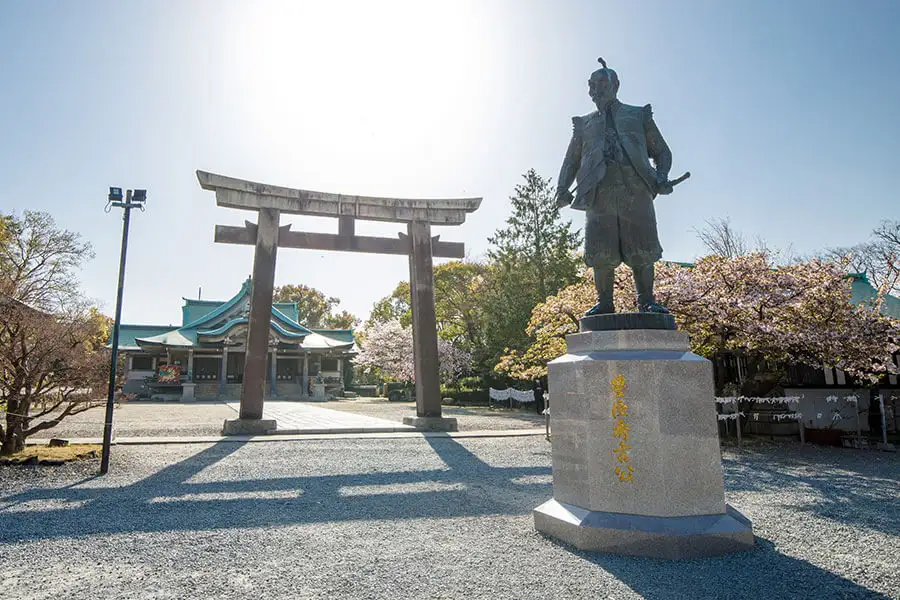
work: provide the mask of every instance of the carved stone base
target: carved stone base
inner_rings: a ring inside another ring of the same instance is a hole
[[[435,417],[420,417],[403,417],[403,424],[412,426],[425,431],[458,431],[457,418]]]
[[[591,511],[551,500],[533,510],[536,530],[565,542],[581,550],[669,559],[698,558],[748,550],[754,548],[754,537],[750,521],[739,512],[726,504],[725,514],[660,517]]]
[[[230,419],[224,421],[223,431],[223,435],[259,435],[274,434],[277,428],[276,419]]]
[[[567,353],[549,363],[549,385],[552,395],[551,427],[552,442],[553,500],[534,510],[535,528],[584,550],[673,558],[714,555],[753,547],[751,523],[725,504],[723,474],[715,408],[712,365],[709,361],[690,352],[688,335],[680,331],[644,328],[584,332],[567,336]],[[657,314],[600,315],[644,320],[671,317]]]

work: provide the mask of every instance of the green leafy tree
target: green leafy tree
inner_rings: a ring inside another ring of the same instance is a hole
[[[486,267],[478,262],[451,261],[434,267],[434,290],[436,321],[439,338],[450,342],[456,347],[475,356],[476,363],[483,354],[486,324],[480,296],[483,286]],[[377,324],[398,319],[403,327],[410,327],[412,320],[410,289],[408,282],[404,281],[398,284],[390,296],[382,298],[374,304],[366,325],[368,329]]]
[[[310,328],[345,329],[354,327],[358,323],[358,319],[346,311],[337,314],[333,313],[334,308],[341,302],[337,297],[326,297],[320,290],[301,284],[297,285],[289,284],[275,288],[273,296],[273,302],[293,302],[297,304],[299,322]]]
[[[375,302],[371,311],[369,318],[366,322],[366,328],[371,328],[374,324],[384,323],[395,319],[399,319],[403,327],[408,327],[411,323],[411,300],[409,283],[405,281],[401,281],[395,288],[391,294]]]
[[[489,263],[484,275],[481,299],[485,321],[491,325],[485,329],[485,355],[494,364],[509,350],[523,350],[530,346],[532,338],[526,330],[533,308],[564,287],[577,281],[583,266],[578,254],[581,244],[581,232],[572,230],[571,224],[563,221],[553,198],[554,192],[549,179],[543,178],[532,169],[523,174],[524,182],[515,187],[515,193],[511,198],[512,212],[505,226],[488,239],[492,245],[488,252]]]
[[[345,310],[339,313],[327,315],[324,320],[324,327],[327,329],[351,329],[357,327],[360,323],[360,319],[354,315]]]
[[[486,267],[480,263],[457,261],[452,261],[434,267],[434,287],[436,318],[440,337],[451,342],[457,347],[476,354],[484,344],[485,326],[484,313],[480,298],[484,282]]]

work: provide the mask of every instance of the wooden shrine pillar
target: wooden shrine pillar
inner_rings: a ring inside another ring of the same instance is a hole
[[[279,229],[280,212],[276,209],[260,208],[257,213],[259,217],[256,237],[248,329],[239,418],[245,420],[257,420],[262,419],[267,366],[268,345]]]
[[[408,229],[410,248],[409,259],[411,302],[413,324],[414,362],[417,416],[425,418],[441,418],[441,405],[434,292],[433,261],[431,243],[431,225],[424,222],[409,222]]]

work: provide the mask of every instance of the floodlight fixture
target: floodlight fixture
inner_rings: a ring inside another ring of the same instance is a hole
[[[122,188],[118,187],[110,187],[109,190],[108,200],[111,202],[121,202],[123,198]]]
[[[147,191],[144,189],[135,189],[132,196],[131,201],[134,203],[145,203],[146,201]]]

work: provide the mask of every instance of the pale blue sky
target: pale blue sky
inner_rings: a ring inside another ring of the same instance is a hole
[[[482,207],[462,227],[440,230],[443,240],[464,241],[472,258],[485,255],[487,237],[507,218],[509,193],[528,167],[555,179],[570,135],[570,117],[592,110],[585,83],[600,54],[620,73],[622,102],[650,104],[674,155],[673,176],[690,169],[694,177],[656,205],[665,259],[689,261],[704,251],[692,231],[708,218],[729,216],[738,229],[799,253],[866,240],[879,219],[899,217],[896,146],[900,135],[900,53],[894,40],[900,20],[900,3],[892,1],[616,2],[611,1],[457,0],[446,2],[227,2],[223,1],[3,2],[0,9],[0,210],[44,209],[92,243],[98,255],[82,272],[85,291],[113,313],[122,214],[102,212],[109,185],[148,188],[147,212],[133,215],[123,320],[156,325],[179,321],[182,296],[227,299],[251,271],[253,248],[212,244],[214,224],[240,224],[249,213],[217,208],[212,193],[200,190],[193,171],[200,169],[290,187],[372,195],[429,197],[484,196]],[[305,283],[342,299],[342,307],[362,317],[408,273],[404,257],[283,250],[279,253],[276,283]],[[337,231],[332,219],[294,218],[294,230]],[[362,223],[360,233],[395,235],[401,226]]]

